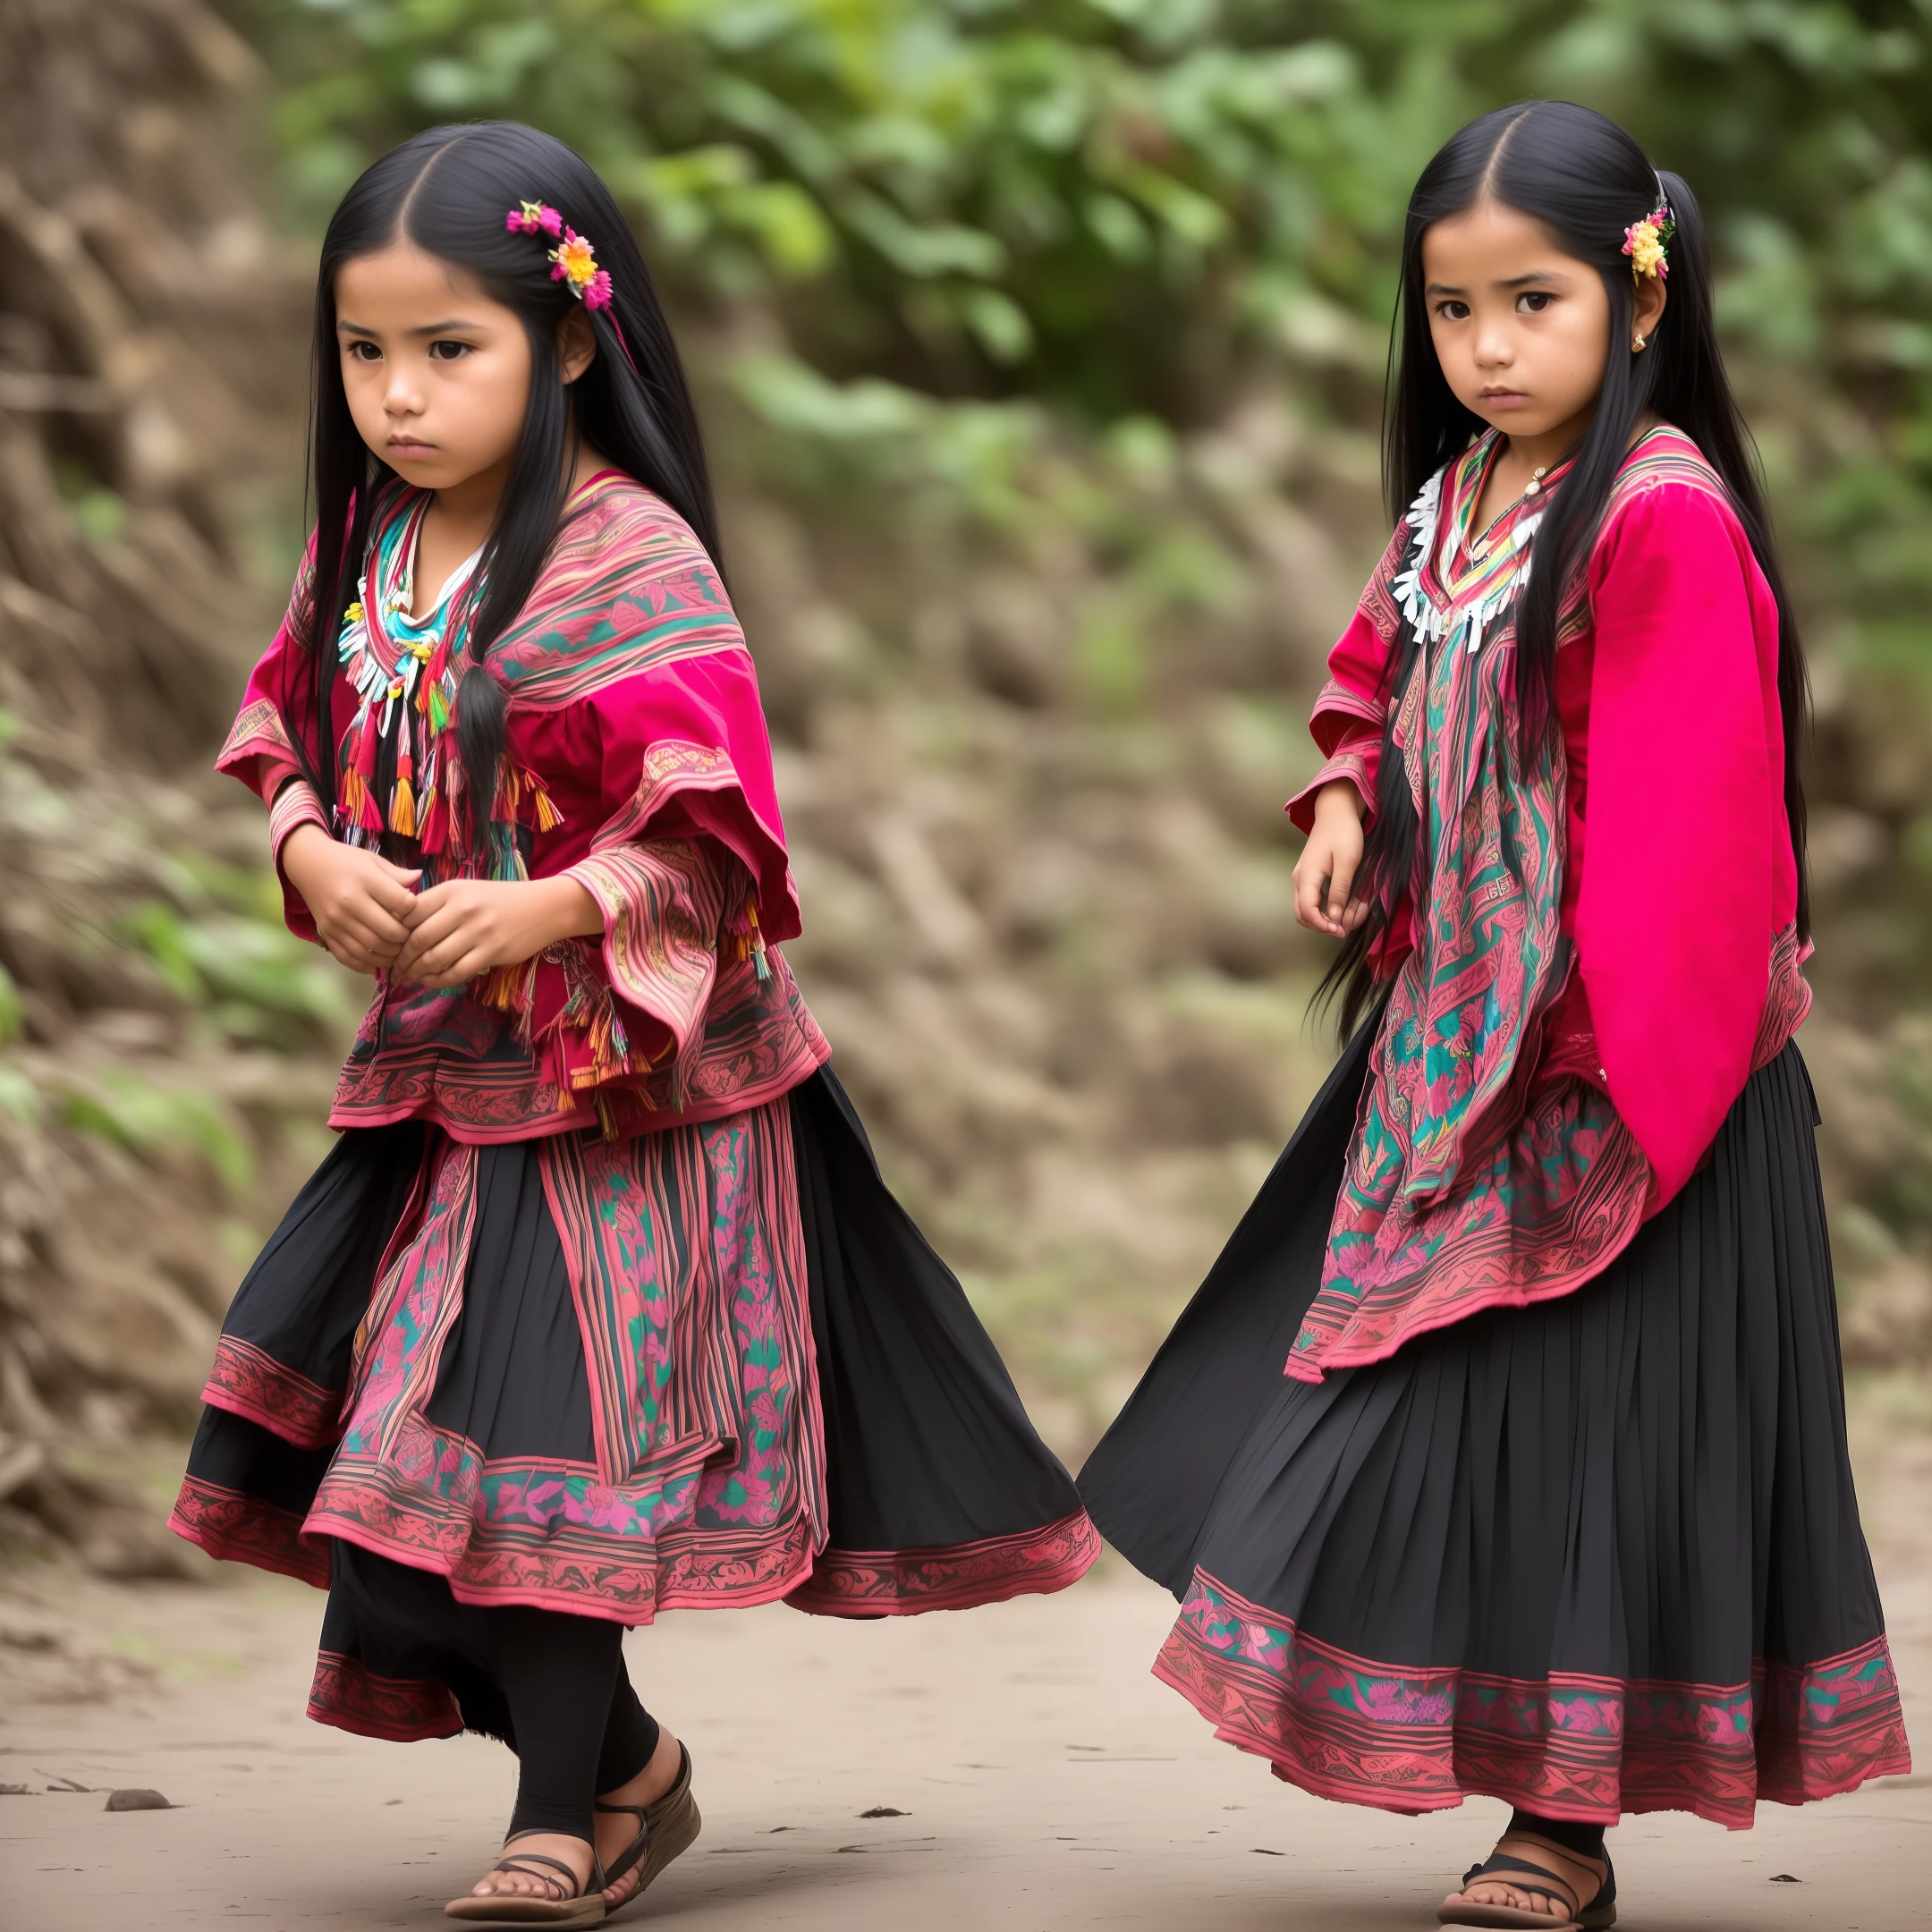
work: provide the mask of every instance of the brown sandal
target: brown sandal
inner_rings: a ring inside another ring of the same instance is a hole
[[[1445,1901],[1436,1914],[1441,1924],[1492,1928],[1536,1928],[1536,1932],[1602,1932],[1616,1921],[1615,1875],[1607,1856],[1604,1857],[1605,1876],[1588,1902],[1564,1877],[1530,1860],[1498,1850],[1486,1861],[1464,1873],[1462,1890]],[[1486,1877],[1508,1882],[1514,1889],[1549,1900],[1554,1910],[1546,1911],[1470,1902],[1465,1895],[1470,1885]],[[1536,1845],[1549,1843],[1525,1833],[1506,1835]],[[1579,1860],[1579,1863],[1594,1864],[1596,1860]]]
[[[552,1888],[552,1897],[513,1894],[470,1894],[449,1901],[444,1909],[446,1918],[482,1922],[586,1926],[601,1922],[607,1913],[602,1892],[608,1882],[593,1849],[590,1876],[580,1888],[573,1868],[560,1860],[531,1852],[503,1857],[491,1870],[521,1872]],[[547,1872],[535,1869],[539,1866],[550,1868]]]
[[[639,1819],[639,1832],[604,1875],[602,1884],[606,1890],[636,1868],[641,1868],[638,1888],[608,1911],[614,1912],[640,1898],[669,1863],[695,1843],[701,1828],[701,1818],[691,1792],[692,1766],[689,1750],[681,1742],[680,1770],[671,1787],[657,1801],[647,1806],[596,1804],[597,1813],[630,1813]]]

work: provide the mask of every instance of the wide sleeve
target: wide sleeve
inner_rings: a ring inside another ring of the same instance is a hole
[[[714,841],[738,861],[749,884],[745,904],[727,909],[727,919],[775,945],[797,936],[801,924],[777,799],[769,740],[751,659],[741,644],[667,665],[612,684],[587,700],[595,722],[603,818],[590,842],[590,859],[654,840]],[[596,896],[599,887],[588,877],[584,882]]]
[[[1608,1091],[1653,1167],[1652,1212],[1679,1191],[1702,1157],[1748,1079],[1768,985],[1775,905],[1776,841],[1786,835],[1771,814],[1783,759],[1765,693],[1776,676],[1775,614],[1767,648],[1755,563],[1743,530],[1721,498],[1695,486],[1671,483],[1640,493],[1616,512],[1593,552],[1589,576],[1596,640],[1588,726],[1588,850],[1576,917],[1579,960]]]
[[[699,1033],[718,978],[719,951],[727,924],[727,880],[740,870],[728,854],[710,840],[654,839],[606,845],[569,869],[567,874],[589,891],[605,918],[600,958],[612,994],[636,1020],[643,1020],[642,1063],[682,1059]]]
[[[665,611],[633,630],[623,674],[596,686],[557,712],[552,742],[570,765],[573,793],[555,845],[539,844],[536,874],[557,871],[583,886],[602,913],[602,936],[534,962],[524,994],[535,1037],[555,1038],[572,1089],[663,1075],[675,1095],[723,1032],[764,1035],[781,1023],[793,996],[776,945],[797,935],[801,922],[755,671],[719,588],[707,576],[676,584],[631,582],[626,597],[633,620],[661,601]]]
[[[1363,803],[1365,823],[1374,809],[1389,697],[1390,665],[1398,628],[1391,585],[1413,535],[1406,522],[1399,526],[1351,622],[1328,657],[1328,679],[1318,697],[1310,720],[1310,733],[1325,761],[1312,779],[1288,801],[1286,809],[1292,823],[1306,835],[1313,829],[1315,797],[1329,783],[1343,778],[1355,784]]]
[[[325,741],[317,729],[317,695],[312,658],[296,640],[297,616],[312,583],[315,548],[312,536],[292,590],[287,612],[268,647],[252,670],[237,716],[215,765],[217,771],[238,780],[260,797],[269,811],[271,856],[283,884],[284,919],[291,931],[311,942],[318,939],[311,915],[282,871],[281,853],[288,837],[302,824],[312,823],[330,831],[329,817],[302,774],[302,745],[313,750]]]

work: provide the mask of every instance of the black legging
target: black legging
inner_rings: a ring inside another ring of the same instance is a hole
[[[1573,1855],[1599,1861],[1606,1858],[1605,1826],[1548,1818],[1520,1808],[1514,1809],[1505,1834],[1532,1834],[1548,1839]]]
[[[623,1628],[608,1621],[534,1608],[510,1606],[475,1613],[493,1640],[484,1682],[453,1683],[468,1727],[501,1737],[520,1758],[519,1785],[508,1834],[544,1831],[592,1839],[595,1795],[626,1784],[645,1767],[657,1750],[661,1727],[640,1704],[628,1677],[622,1650]]]
[[[505,1741],[520,1758],[519,1787],[509,1833],[552,1832],[594,1840],[594,1796],[630,1782],[648,1763],[659,1741],[659,1724],[641,1706],[630,1682],[622,1653],[623,1627],[607,1620],[528,1606],[481,1607],[455,1600],[445,1578],[338,1542],[331,1586],[352,1600],[366,1640],[381,1645],[385,1654],[366,1660],[383,1674],[438,1676],[456,1697],[466,1728]]]

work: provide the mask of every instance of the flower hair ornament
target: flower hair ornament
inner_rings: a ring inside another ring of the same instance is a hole
[[[609,308],[613,298],[610,275],[597,265],[591,242],[564,223],[558,210],[545,204],[525,200],[506,214],[505,224],[508,232],[532,234],[541,233],[558,238],[558,245],[548,251],[552,279],[564,281],[589,310]]]
[[[1665,279],[1668,274],[1667,249],[1675,233],[1676,224],[1667,201],[1660,199],[1658,208],[1651,214],[1627,227],[1622,252],[1631,258],[1633,281],[1646,276]]]

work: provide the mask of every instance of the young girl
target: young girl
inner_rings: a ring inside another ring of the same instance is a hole
[[[701,441],[678,356],[636,246],[604,184],[569,148],[524,126],[437,129],[389,153],[351,189],[325,238],[315,318],[314,538],[284,627],[258,668],[220,764],[266,800],[292,926],[377,984],[330,1115],[342,1136],[248,1275],[226,1321],[174,1526],[210,1552],[301,1577],[329,1591],[309,1715],[362,1734],[407,1741],[481,1730],[511,1744],[521,1764],[506,1854],[450,1917],[587,1925],[640,1892],[698,1834],[690,1752],[640,1706],[625,1675],[621,1633],[666,1608],[766,1603],[860,1617],[966,1606],[1068,1585],[1098,1549],[1068,1476],[1039,1442],[962,1291],[889,1195],[778,947],[800,925],[752,665],[725,595]]]
[[[1600,115],[1539,102],[1492,113],[1455,135],[1424,171],[1408,210],[1387,473],[1401,523],[1332,662],[1313,727],[1328,763],[1290,809],[1309,840],[1296,875],[1301,923],[1343,942],[1329,979],[1354,1036],[1255,1204],[1081,1479],[1103,1532],[1183,1605],[1155,1668],[1229,1739],[1316,1794],[1411,1813],[1488,1793],[1517,1807],[1496,1854],[1470,1871],[1438,1916],[1461,1926],[1606,1927],[1615,1914],[1605,1829],[1626,1811],[1680,1809],[1742,1829],[1759,1797],[1796,1804],[1909,1767],[1900,1705],[1852,1483],[1810,1086],[1792,1035],[1808,1007],[1801,748],[1806,678],[1762,497],[1716,343],[1702,221],[1691,192]]]

